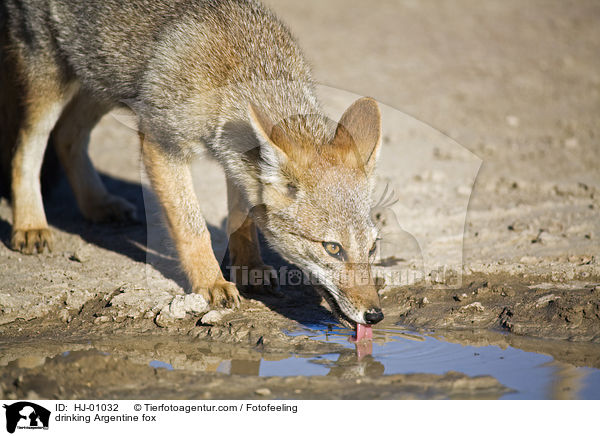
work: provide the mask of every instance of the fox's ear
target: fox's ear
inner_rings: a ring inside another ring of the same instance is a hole
[[[340,119],[336,131],[332,144],[336,146],[342,147],[356,153],[366,172],[371,173],[374,168],[379,154],[381,143],[381,113],[378,104],[373,98],[367,97],[363,97],[354,102],[344,113]]]
[[[282,170],[288,162],[288,157],[284,150],[278,144],[286,145],[286,137],[279,127],[275,126],[265,113],[251,103],[248,109],[248,113],[251,126],[259,142],[260,150],[260,161],[259,166],[261,173],[261,177],[265,183],[276,184],[287,184],[282,179]]]

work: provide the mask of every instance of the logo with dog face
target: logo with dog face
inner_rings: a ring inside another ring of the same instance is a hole
[[[16,429],[48,429],[51,412],[43,407],[31,402],[22,401],[7,405],[2,405],[6,410],[6,428],[9,433],[14,433]]]

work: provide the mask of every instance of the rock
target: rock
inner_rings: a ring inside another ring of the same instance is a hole
[[[185,303],[183,299],[179,296],[173,299],[171,303],[162,310],[161,311],[162,314],[167,314],[173,318],[177,319],[181,319],[185,318],[186,314]]]
[[[266,396],[271,395],[271,393],[270,389],[266,388],[260,388],[255,391],[255,394],[262,396]]]
[[[516,116],[512,115],[508,115],[506,118],[506,123],[511,127],[518,127],[520,124],[520,119]]]
[[[85,262],[87,259],[78,252],[73,252],[75,253],[71,253],[68,257],[69,260],[81,263]]]
[[[166,327],[171,324],[172,324],[175,319],[161,312],[156,316],[155,321],[156,325],[160,327]]]
[[[457,193],[460,195],[464,196],[468,196],[470,195],[472,190],[471,187],[470,187],[466,185],[461,185],[457,187]]]
[[[474,302],[472,303],[467,305],[460,308],[460,311],[463,312],[473,311],[474,312],[483,312],[485,309],[483,305],[479,302]]]
[[[116,317],[135,318],[148,316],[148,312],[151,312],[153,317],[171,303],[174,299],[173,294],[165,290],[147,289],[130,289],[117,294],[111,299],[110,304],[116,311]],[[183,298],[183,295],[177,296]]]
[[[184,306],[187,313],[198,314],[203,313],[209,310],[209,305],[207,301],[201,295],[197,294],[187,294],[184,298]]]
[[[94,323],[97,324],[108,322],[112,319],[109,316],[103,315],[94,319]]]
[[[69,323],[72,319],[69,310],[66,309],[62,309],[59,313],[59,318],[62,322]]]
[[[201,319],[201,323],[207,325],[213,325],[219,323],[224,316],[230,313],[234,310],[230,309],[222,309],[220,310],[212,310],[206,313]]]
[[[543,296],[536,301],[535,307],[540,307],[545,305],[555,300],[561,298],[559,297],[558,297],[553,294],[549,294],[544,296]]]
[[[539,261],[539,259],[533,256],[524,256],[520,258],[519,262],[526,265],[530,265],[537,264]]]
[[[528,225],[524,222],[520,221],[515,221],[513,222],[506,227],[510,231],[520,232],[524,231],[528,229]]]
[[[578,147],[579,143],[577,138],[575,137],[571,137],[566,139],[565,139],[563,143],[566,148],[573,149]]]
[[[66,295],[65,302],[67,309],[71,310],[80,311],[84,304],[95,296],[87,290],[82,291],[68,291]]]
[[[209,306],[204,297],[198,294],[188,294],[186,295],[178,295],[173,298],[170,303],[162,308],[156,318],[156,324],[163,327],[169,324],[175,320],[185,318],[187,314],[191,314],[196,315],[209,311]]]
[[[34,400],[42,400],[43,398],[37,392],[33,390],[29,390],[26,395],[25,398],[25,399],[30,401]]]

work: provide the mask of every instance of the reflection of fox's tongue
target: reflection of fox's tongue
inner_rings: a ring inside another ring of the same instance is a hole
[[[372,339],[372,327],[369,325],[357,323],[356,328],[355,340],[360,341],[364,339]]]

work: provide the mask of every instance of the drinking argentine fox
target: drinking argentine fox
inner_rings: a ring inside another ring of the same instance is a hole
[[[31,254],[52,248],[52,235],[45,217],[40,186],[40,169],[50,136],[84,218],[96,222],[134,219],[136,209],[123,199],[106,191],[86,151],[91,129],[110,109],[125,105],[132,109],[137,119],[143,161],[192,291],[205,297],[212,306],[239,307],[241,285],[225,280],[212,249],[209,232],[193,189],[189,162],[206,149],[224,167],[227,183],[229,249],[231,265],[271,273],[273,269],[262,261],[256,228],[282,257],[315,277],[344,322],[363,331],[384,318],[372,269],[378,231],[370,216],[375,166],[381,145],[381,115],[377,103],[371,98],[358,98],[335,123],[325,116],[318,102],[310,69],[294,37],[274,14],[255,0],[114,0],[92,1],[54,0],[4,0],[0,8],[1,67],[14,70],[13,76],[2,74],[1,92],[5,113],[10,87],[18,85],[21,112],[17,122],[0,119],[0,129],[13,129],[14,143],[0,145],[11,149],[12,249]]]

